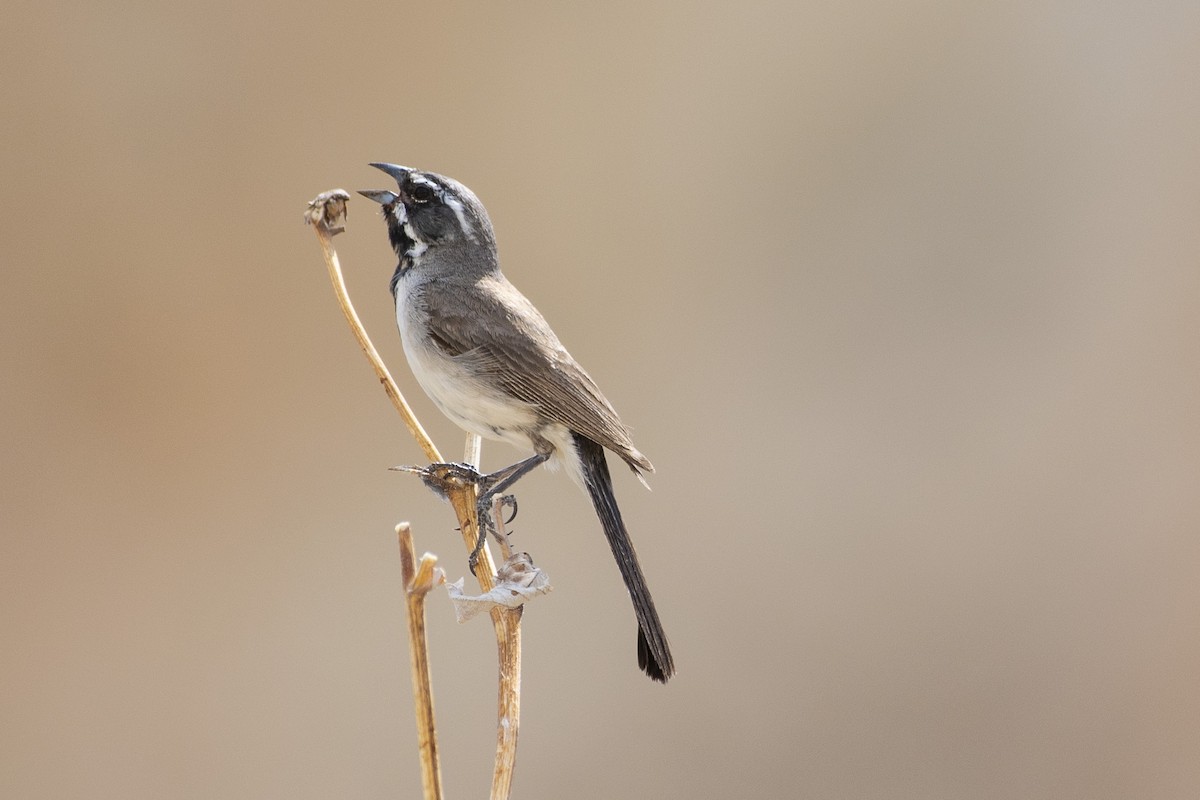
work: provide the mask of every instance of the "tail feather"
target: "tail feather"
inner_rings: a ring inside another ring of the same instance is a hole
[[[573,438],[580,461],[585,484],[631,598],[639,624],[638,639],[638,660],[640,668],[652,679],[664,683],[676,673],[667,640],[633,547],[616,502],[610,474],[602,445],[574,432]]]

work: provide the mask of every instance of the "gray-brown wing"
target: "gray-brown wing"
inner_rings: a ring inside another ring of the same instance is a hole
[[[485,291],[456,292],[450,287],[440,287],[439,291],[427,292],[422,301],[429,312],[428,323],[431,336],[448,356],[470,361],[479,373],[490,375],[501,388],[514,397],[537,406],[548,417],[612,450],[633,466],[653,472],[653,465],[633,446],[628,430],[592,378],[567,352],[537,309],[502,277]],[[487,319],[486,329],[480,322]]]

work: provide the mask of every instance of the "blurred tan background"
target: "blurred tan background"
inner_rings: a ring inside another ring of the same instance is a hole
[[[492,211],[507,275],[532,298],[607,392],[659,469],[649,494],[621,471],[616,486],[677,654],[679,679],[661,688],[636,671],[632,612],[586,499],[561,476],[540,472],[522,483],[516,542],[550,572],[557,590],[526,613],[524,707],[517,798],[1194,798],[1200,795],[1200,224],[1200,7],[1195,3],[743,3],[739,4],[157,3],[125,2],[18,4],[7,11],[2,41],[4,240],[0,638],[0,796],[11,798],[396,798],[420,792],[393,524],[407,518],[454,578],[466,571],[448,509],[390,465],[420,460],[339,316],[303,206],[319,190],[387,185],[366,162],[383,159],[445,172],[470,184]],[[485,796],[494,736],[494,651],[487,624],[457,625],[442,597],[429,609],[444,773],[451,798]],[[338,247],[362,316],[442,449],[457,455],[462,438],[416,389],[396,339],[387,284],[395,262],[374,207],[358,198]],[[491,445],[484,462],[494,468],[520,454]]]

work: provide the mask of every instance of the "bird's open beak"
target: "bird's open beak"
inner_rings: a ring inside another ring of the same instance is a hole
[[[412,170],[406,167],[389,163],[377,162],[369,165],[391,175],[400,186]],[[389,205],[394,203],[400,198],[396,192],[385,190],[359,190],[359,194],[383,205]]]
[[[382,205],[389,205],[395,202],[399,196],[394,192],[386,190],[358,190],[359,194]]]

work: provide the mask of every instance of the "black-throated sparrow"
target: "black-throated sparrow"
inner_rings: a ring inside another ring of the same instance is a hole
[[[359,192],[382,205],[391,243],[400,260],[391,280],[404,352],[419,383],[441,411],[465,431],[533,450],[535,455],[483,478],[487,496],[494,495],[542,462],[561,463],[590,496],[634,605],[638,626],[638,664],[652,678],[663,683],[676,672],[668,643],[615,499],[604,448],[614,451],[641,479],[641,470],[654,471],[650,461],[634,447],[628,430],[595,383],[565,349],[537,309],[506,278],[500,270],[493,228],[484,206],[470,189],[452,178],[391,164],[373,163],[398,181],[398,191],[372,190]]]

